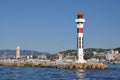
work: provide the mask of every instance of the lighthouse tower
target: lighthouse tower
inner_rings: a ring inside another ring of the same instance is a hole
[[[75,21],[75,22],[77,26],[77,61],[75,62],[80,63],[85,63],[86,62],[83,57],[84,56],[83,51],[83,29],[85,21],[84,17],[83,19],[83,15],[80,11],[80,13],[78,13],[77,18]]]
[[[20,48],[21,47],[17,46],[16,53],[16,58],[20,58]]]

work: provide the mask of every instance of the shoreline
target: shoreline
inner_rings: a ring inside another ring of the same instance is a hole
[[[0,60],[0,66],[9,66],[24,67],[39,67],[43,68],[41,67],[46,68],[52,68],[67,69],[100,69],[105,70],[103,69],[108,69],[108,66],[104,64],[100,63],[91,62],[83,63],[68,62],[58,61],[60,60],[56,61],[42,60],[33,60],[35,59],[29,60],[13,60],[7,59],[9,60]]]

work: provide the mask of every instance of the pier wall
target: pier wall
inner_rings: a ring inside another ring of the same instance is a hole
[[[25,67],[42,67],[53,68],[68,69],[108,69],[108,66],[104,64],[100,63],[91,62],[83,63],[77,63],[71,62],[67,63],[60,61],[54,61],[50,62],[52,61],[48,61],[34,60],[25,60],[27,61],[21,60],[0,60],[0,66],[10,66]]]

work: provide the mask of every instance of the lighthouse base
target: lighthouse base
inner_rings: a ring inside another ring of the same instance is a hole
[[[75,63],[86,63],[88,61],[84,60],[76,60]]]

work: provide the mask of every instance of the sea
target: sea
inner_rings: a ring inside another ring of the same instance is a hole
[[[62,69],[52,68],[44,68],[28,67],[14,67],[0,66],[0,80],[120,80],[120,64],[110,64],[109,67],[109,69],[105,70],[79,70]]]

